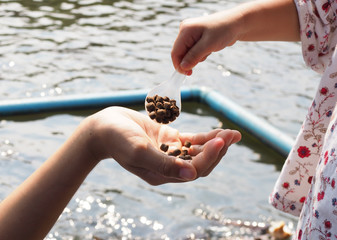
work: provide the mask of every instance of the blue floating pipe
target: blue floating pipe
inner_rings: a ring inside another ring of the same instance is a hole
[[[199,101],[206,104],[211,108],[221,114],[230,121],[249,132],[261,141],[274,149],[284,156],[289,153],[294,142],[291,138],[280,131],[262,119],[259,118],[237,104],[215,91],[204,87],[194,87],[192,88],[183,88],[181,95],[182,101],[192,100]],[[67,96],[37,98],[13,100],[8,100],[0,102],[0,117],[45,112],[52,111],[82,109],[94,108],[112,105],[131,105],[144,103],[145,98],[147,94],[148,90],[129,90],[123,91],[104,93]]]
[[[0,102],[0,116],[5,116],[36,113],[43,112],[63,110],[68,110],[81,109],[105,106],[110,105],[122,105],[135,104],[143,102],[145,98],[146,94],[145,90],[136,90],[134,91],[123,91],[104,93],[63,96],[52,97],[34,98],[11,100]]]
[[[222,114],[226,118],[230,121],[254,135],[254,136],[280,153],[285,156],[288,155],[294,143],[294,140],[270,124],[266,121],[254,115],[245,109],[234,102],[215,91],[203,87],[198,89],[199,93],[198,94],[201,102],[204,102],[214,110]]]

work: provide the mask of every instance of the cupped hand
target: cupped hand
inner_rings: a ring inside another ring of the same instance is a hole
[[[211,172],[225,154],[230,145],[239,141],[241,137],[239,131],[218,129],[206,133],[188,134],[180,134],[177,130],[165,125],[159,124],[140,112],[125,108],[119,107],[109,107],[93,115],[90,122],[93,129],[94,137],[91,146],[93,154],[101,159],[112,157],[123,167],[152,185],[157,185],[172,182],[181,182],[193,180],[206,176]],[[160,146],[163,142],[173,148],[181,148],[186,141],[190,141],[192,145],[189,150],[192,160],[183,160],[177,157],[169,156],[160,150]]]

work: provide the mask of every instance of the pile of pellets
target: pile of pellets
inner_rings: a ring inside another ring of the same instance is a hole
[[[159,123],[167,124],[174,121],[179,115],[180,114],[179,109],[180,108],[176,106],[176,100],[168,98],[167,96],[163,97],[156,95],[155,96],[146,98],[146,104],[145,106],[150,118],[153,120],[155,120]]]
[[[188,150],[191,146],[191,143],[187,141],[186,141],[183,146],[182,149],[175,149],[171,151],[168,152],[168,155],[171,156],[177,156],[182,159],[185,160],[192,160],[192,158],[190,154],[189,156]],[[169,145],[162,143],[160,147],[160,148],[163,152],[167,152],[169,149]]]

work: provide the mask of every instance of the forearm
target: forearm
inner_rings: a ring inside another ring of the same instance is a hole
[[[299,41],[300,39],[299,24],[297,11],[294,0],[259,0],[240,5],[238,9],[241,13],[243,17],[242,26],[242,32],[239,40],[244,41]]]
[[[91,170],[95,167],[100,160],[107,158],[113,158],[123,167],[151,184],[156,185],[172,182],[181,182],[190,181],[202,176],[207,176],[223,157],[230,145],[240,140],[241,135],[237,131],[223,130],[214,130],[208,133],[190,134],[182,137],[176,129],[156,123],[146,116],[136,111],[119,107],[109,107],[84,120],[73,134],[58,151],[8,197],[0,205],[0,239],[21,239],[29,240],[43,239],[52,227],[70,200]],[[193,158],[192,162],[164,154],[159,148],[159,143],[169,143],[180,148],[185,141],[190,141],[192,145],[190,153]]]
[[[88,133],[79,129],[68,139],[62,147],[35,172],[6,199],[0,205],[0,239],[43,239],[56,221],[72,197],[88,174],[95,166],[97,162],[86,149],[86,145],[90,137]]]

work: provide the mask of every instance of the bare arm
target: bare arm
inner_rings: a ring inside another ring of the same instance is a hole
[[[133,173],[152,185],[157,185],[172,182],[181,182],[190,181],[209,174],[225,154],[230,145],[240,140],[240,133],[236,131],[217,129],[207,133],[189,134],[181,134],[175,129],[156,123],[146,116],[133,110],[117,107],[112,107],[101,111],[84,120],[65,144],[8,197],[0,203],[0,239],[20,239],[30,240],[43,239],[50,230],[72,197],[93,168],[103,159],[112,157],[127,170]],[[193,144],[190,153],[193,157],[193,161],[186,161],[166,154],[159,150],[160,143],[165,142],[180,147],[185,141],[189,141]]]
[[[274,1],[270,0],[259,0],[261,1],[250,2],[240,6],[242,12],[244,29],[239,40],[244,41],[300,41],[298,16],[295,4],[293,0],[278,0]]]
[[[204,61],[212,52],[216,52],[234,44],[237,41],[269,41],[273,40],[286,41],[299,41],[299,25],[296,7],[293,0],[257,0],[251,2],[245,3],[231,9],[219,12],[209,15],[185,20],[181,23],[178,35],[176,39],[171,52],[171,56],[174,67],[180,72],[188,75],[192,74],[192,68],[200,62]]]
[[[94,167],[98,162],[85,147],[89,138],[89,133],[79,129],[64,145],[6,199],[0,203],[0,239],[43,239],[52,227],[67,204],[84,180],[87,175]]]

